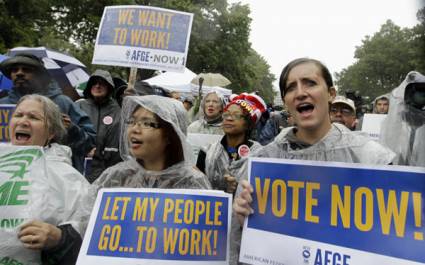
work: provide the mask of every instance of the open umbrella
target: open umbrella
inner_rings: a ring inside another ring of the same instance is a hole
[[[223,87],[228,85],[232,83],[225,77],[222,74],[218,73],[201,73],[192,79],[191,83],[198,86],[201,85],[201,86],[216,87],[214,86]]]
[[[10,89],[12,86],[12,81],[5,76],[0,72],[0,91],[3,90],[10,90]],[[8,58],[7,56],[0,54],[0,62]]]
[[[46,68],[50,74],[58,83],[62,88],[71,87],[75,87],[82,83],[86,82],[90,77],[87,72],[85,65],[76,58],[60,52],[43,47],[17,47],[9,50],[8,55],[13,56],[19,53],[29,53],[34,55],[42,59]]]

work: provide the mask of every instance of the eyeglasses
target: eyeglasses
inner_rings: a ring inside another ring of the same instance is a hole
[[[230,118],[234,120],[240,120],[244,118],[244,115],[243,114],[231,113],[225,112],[227,113],[223,113],[222,116],[223,119],[228,119]]]
[[[339,112],[344,116],[349,116],[353,115],[353,111],[352,110],[347,108],[343,108],[331,107],[330,112],[333,114],[337,114],[335,113]]]
[[[143,129],[156,129],[161,128],[161,125],[159,123],[151,121],[152,120],[147,119],[143,119],[137,120],[133,118],[128,118],[130,119],[125,120],[125,122],[129,127],[133,127],[137,125],[139,127]]]

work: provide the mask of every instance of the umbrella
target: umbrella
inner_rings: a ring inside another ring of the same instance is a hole
[[[221,74],[217,73],[201,73],[192,79],[191,84],[200,86],[215,87],[215,86],[222,87],[231,84],[231,82],[225,77]],[[200,83],[201,80],[201,85]]]
[[[85,65],[75,58],[66,54],[53,50],[49,49],[45,47],[17,47],[9,50],[8,55],[13,56],[19,53],[29,53],[34,55],[42,59],[46,68],[50,74],[58,83],[62,88],[69,87],[75,87],[82,83],[86,82],[90,77],[87,72]]]
[[[0,91],[3,90],[10,90],[10,89],[12,86],[12,81],[5,76],[0,72]],[[0,62],[8,58],[7,56],[3,55],[0,54]]]

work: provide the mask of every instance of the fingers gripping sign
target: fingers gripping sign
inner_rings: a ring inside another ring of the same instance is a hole
[[[62,231],[57,227],[53,225],[40,221],[35,220],[27,223],[22,226],[18,235],[19,240],[23,243],[26,248],[37,250],[47,249],[52,248],[58,245],[62,236]]]

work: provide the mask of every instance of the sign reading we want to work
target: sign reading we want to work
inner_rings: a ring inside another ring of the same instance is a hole
[[[231,206],[231,195],[214,191],[143,189],[132,189],[119,188],[115,189],[104,189],[99,192],[79,256],[77,264],[81,265],[88,264],[149,264],[228,264],[229,250],[229,237]]]
[[[252,264],[310,264],[314,265],[393,264],[425,264],[424,218],[425,168],[414,167],[382,166],[368,167],[356,164],[270,159],[252,159],[250,166],[250,182],[254,188],[252,208],[255,212],[246,220],[243,232],[240,260]]]
[[[143,68],[159,70],[183,72],[186,61],[193,17],[193,14],[160,8],[144,6],[107,6],[104,10],[97,37],[95,47],[92,64],[99,64]]]

